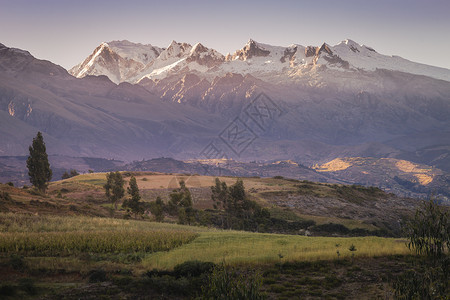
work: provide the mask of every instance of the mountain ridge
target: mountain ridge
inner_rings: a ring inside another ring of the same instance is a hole
[[[133,83],[137,83],[144,78],[153,79],[161,79],[174,73],[200,71],[205,78],[209,78],[231,72],[243,74],[249,73],[261,79],[269,77],[266,73],[275,73],[284,77],[284,81],[293,80],[307,72],[320,68],[325,68],[343,71],[374,71],[378,69],[383,69],[427,76],[443,80],[450,81],[450,70],[443,68],[413,62],[397,56],[389,56],[380,54],[371,47],[359,44],[351,39],[347,39],[333,46],[324,43],[320,46],[304,46],[295,44],[285,47],[260,43],[250,39],[245,46],[231,54],[224,55],[213,49],[198,43],[193,46],[187,43],[178,43],[174,41],[166,48],[162,48],[125,41],[116,41],[115,43],[125,43],[131,53],[135,52],[134,47],[141,49],[146,45],[151,48],[148,63],[130,67],[135,71],[130,74],[123,76],[112,75],[110,70],[102,70],[102,61],[88,66],[82,63],[72,68],[69,73],[77,77],[82,77],[86,74],[95,75],[109,75],[111,80],[117,83],[125,81]],[[110,62],[109,69],[124,69],[128,68],[121,60],[128,59],[130,63],[136,60],[130,59],[126,49],[113,52],[119,56]],[[195,47],[202,48],[202,53],[209,53],[212,58],[208,63],[199,63],[199,57],[193,58],[190,52]],[[108,45],[115,42],[110,42],[99,45],[90,56],[94,61],[99,55],[95,53],[103,50],[102,45]]]

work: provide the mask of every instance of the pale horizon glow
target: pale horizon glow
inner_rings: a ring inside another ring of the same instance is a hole
[[[123,40],[166,48],[172,40],[193,44],[200,42],[207,47],[213,48],[225,55],[243,47],[250,38],[256,41],[277,46],[286,46],[295,44],[319,46],[325,42],[333,46],[346,39],[372,47],[379,53],[387,55],[397,55],[412,61],[450,69],[450,40],[447,35],[450,28],[450,0],[395,0],[366,1],[354,0],[341,1],[323,0],[319,2],[286,0],[248,2],[232,0],[225,2],[200,0],[187,2],[179,0],[157,1],[132,0],[128,1],[84,0],[75,1],[65,0],[0,0],[0,43],[28,51],[37,58],[49,60],[68,69],[81,62],[103,42]]]

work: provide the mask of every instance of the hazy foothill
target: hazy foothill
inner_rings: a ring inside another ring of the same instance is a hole
[[[83,58],[72,68],[65,68],[51,60],[41,60],[26,50],[0,43],[0,299],[449,299],[450,229],[450,70],[390,55],[385,44],[370,46],[348,39],[335,43],[273,45],[249,39],[226,54],[216,50],[214,41],[172,41],[161,45],[160,30],[168,37],[172,24],[177,24],[177,39],[181,34],[180,20],[174,16],[156,31],[137,25],[130,37],[136,38],[141,27],[158,42],[149,45],[123,40],[93,43],[89,53],[64,54]],[[308,22],[305,10],[287,23],[300,19],[308,32],[320,33],[321,25],[329,31],[336,25],[316,10],[314,22]],[[257,32],[261,26],[253,13],[239,19],[247,4],[240,3],[233,15],[240,20],[235,39],[248,28]],[[83,19],[97,9],[93,3],[75,18],[71,9],[61,27],[77,19],[77,28],[84,28]],[[105,30],[111,26],[113,3],[102,6],[103,21],[89,29]],[[351,20],[353,33],[372,23],[345,12],[345,16],[334,12],[341,20]],[[441,55],[446,44],[443,40],[439,47],[420,44],[429,57]],[[202,19],[202,31],[210,17],[192,15],[183,27],[189,28]],[[157,24],[160,4],[152,6],[152,17],[142,18]],[[277,4],[287,16],[299,6],[293,2],[287,7]],[[275,18],[263,18],[265,6],[261,5],[258,18],[274,26]],[[409,31],[426,40],[433,35],[421,35],[412,24]],[[430,4],[420,12],[424,16],[436,6]],[[374,33],[356,36],[377,40]],[[195,0],[187,10],[199,9]],[[295,42],[304,35],[288,35]],[[82,38],[87,44],[90,39],[87,31]],[[393,46],[400,41],[385,37]],[[56,2],[50,11],[61,9]],[[269,29],[263,36],[274,37]],[[227,3],[219,11],[231,9]]]

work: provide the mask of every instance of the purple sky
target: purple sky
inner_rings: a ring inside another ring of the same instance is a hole
[[[193,43],[200,42],[225,54],[243,47],[249,38],[268,44],[284,46],[294,43],[304,45],[319,45],[324,42],[333,45],[347,38],[372,47],[381,54],[398,55],[410,60],[450,69],[450,0],[350,0],[290,1],[286,0],[270,1],[186,1],[170,0],[149,1],[131,0],[125,1],[103,0],[0,0],[0,43],[29,51],[38,58],[45,59],[69,68],[82,61],[103,41],[126,39],[130,41],[165,47],[173,40]]]

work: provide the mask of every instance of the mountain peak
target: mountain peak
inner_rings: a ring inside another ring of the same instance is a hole
[[[166,49],[161,53],[165,53],[163,58],[174,57],[180,57],[191,50],[192,48],[191,44],[185,43],[180,43],[173,40],[170,44],[167,49]]]
[[[201,65],[204,65],[210,68],[214,66],[219,65],[225,60],[225,57],[220,53],[213,49],[205,47],[205,46],[200,43],[198,43],[193,46],[187,59],[188,62],[194,61]]]
[[[344,43],[347,45],[352,46],[352,45],[355,46],[361,46],[361,45],[350,39],[346,39],[343,41],[341,42]]]
[[[209,49],[200,43],[196,43],[192,48],[191,50],[191,54],[194,53],[198,53],[207,52]]]
[[[262,48],[260,44],[253,40],[254,39],[249,39],[249,40],[245,46],[240,50],[238,50],[233,54],[232,59],[248,60],[255,56],[268,56],[271,52]]]

